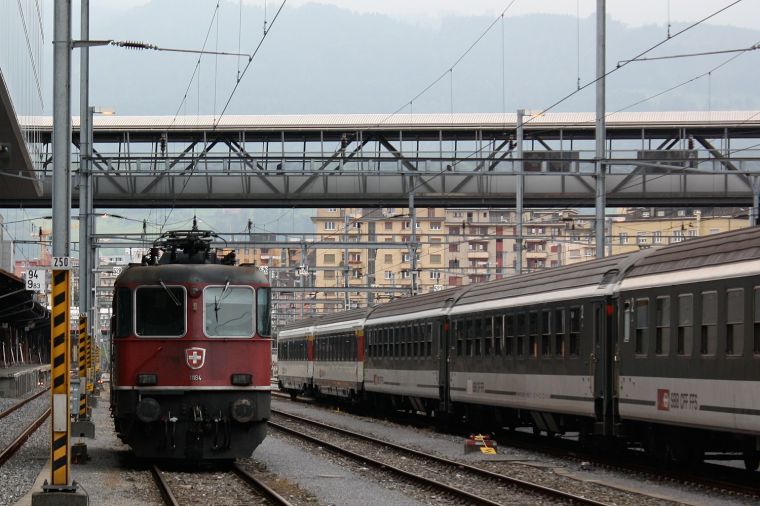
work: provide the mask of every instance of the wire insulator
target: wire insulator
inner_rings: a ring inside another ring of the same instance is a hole
[[[113,43],[114,45],[128,49],[141,50],[150,49],[154,50],[158,50],[158,46],[151,44],[146,43],[137,41],[118,41]]]

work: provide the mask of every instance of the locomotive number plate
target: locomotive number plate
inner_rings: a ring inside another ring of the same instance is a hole
[[[191,374],[190,377],[190,381],[202,381],[202,378],[200,374]]]

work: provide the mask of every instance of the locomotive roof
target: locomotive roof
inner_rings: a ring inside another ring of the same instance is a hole
[[[229,280],[231,284],[268,284],[267,277],[254,266],[238,266],[215,264],[175,264],[147,265],[133,264],[122,271],[115,281],[115,285],[131,283],[157,284],[161,281],[167,284],[172,283],[218,283],[222,284]]]

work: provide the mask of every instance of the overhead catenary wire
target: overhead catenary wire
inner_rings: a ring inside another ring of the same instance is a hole
[[[567,94],[541,110],[537,113],[526,117],[518,127],[522,127],[555,108],[587,88],[593,85],[601,79],[605,78],[616,72],[673,39],[683,34],[709,20],[732,7],[742,2],[744,0],[735,0],[729,4],[696,21],[673,34],[669,37],[656,43],[648,48],[640,52],[634,57],[628,60],[624,63],[609,70],[602,76],[596,78],[588,82],[579,88]],[[427,178],[418,178],[411,191],[413,191],[427,184],[434,179],[441,176],[450,169],[444,168]],[[486,147],[481,147],[475,149],[472,153],[460,160],[454,163],[454,165],[461,163],[481,153]]]
[[[248,56],[248,60],[244,68],[237,78],[234,86],[224,106],[218,116],[215,116],[211,132],[216,130],[220,122],[239,87],[240,83],[252,64],[256,55],[257,55],[267,37],[267,35],[278,18],[287,0],[283,0],[280,6],[272,20],[268,29],[264,33],[260,39],[254,51]],[[193,163],[188,174],[186,174],[185,180],[179,193],[175,195],[170,209],[166,217],[167,222],[172,213],[178,197],[183,194],[195,170],[197,164]]]

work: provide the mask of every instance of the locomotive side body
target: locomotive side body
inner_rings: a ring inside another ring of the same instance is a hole
[[[117,434],[139,457],[192,460],[225,460],[249,456],[266,435],[266,421],[270,415],[271,340],[268,336],[270,320],[270,292],[264,276],[254,267],[200,263],[134,265],[124,270],[115,283],[112,341],[113,359],[111,407]]]

